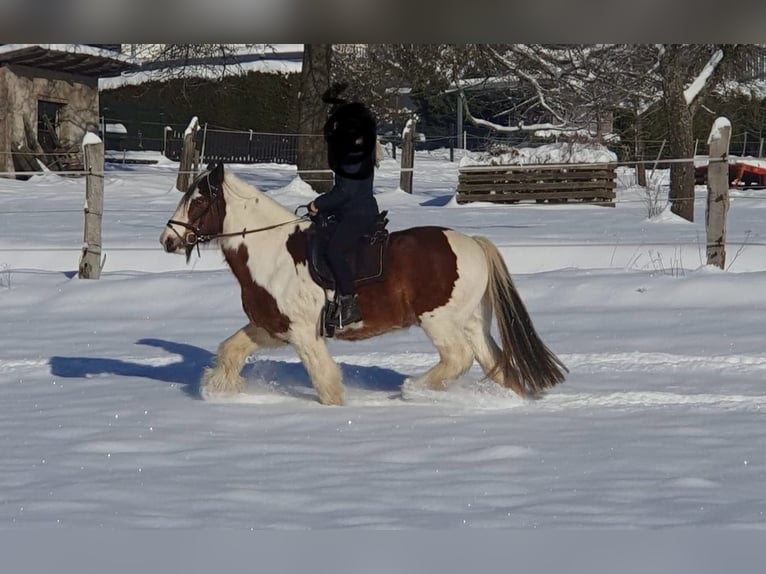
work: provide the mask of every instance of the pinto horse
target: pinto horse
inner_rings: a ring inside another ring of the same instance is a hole
[[[448,228],[421,226],[390,233],[384,280],[357,287],[358,303],[364,321],[335,333],[337,339],[360,340],[418,324],[427,334],[439,352],[439,363],[408,383],[430,389],[444,389],[448,383],[468,371],[476,359],[487,377],[525,397],[536,397],[564,380],[565,366],[540,339],[497,247],[484,237],[470,237]],[[330,354],[321,330],[322,310],[330,294],[312,280],[308,267],[308,220],[299,217],[267,195],[226,170],[220,162],[195,177],[159,239],[166,252],[187,254],[187,261],[194,247],[215,239],[241,288],[242,305],[249,322],[220,344],[214,366],[205,370],[200,390],[203,398],[242,392],[246,386],[240,372],[246,358],[259,349],[290,344],[296,349],[322,404],[340,405],[345,402],[340,368]],[[494,312],[502,345],[497,345],[490,332]]]

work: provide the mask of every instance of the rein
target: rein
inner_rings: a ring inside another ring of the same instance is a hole
[[[204,234],[200,233],[199,228],[184,222],[170,219],[165,226],[169,227],[183,240],[186,247],[193,247],[199,244],[204,244],[219,238],[232,237],[239,236],[243,237],[246,235],[274,229],[283,226],[306,220],[304,216],[292,220],[255,229],[250,229],[244,228],[242,231],[216,234]],[[182,237],[173,226],[176,225],[180,226],[188,230]]]

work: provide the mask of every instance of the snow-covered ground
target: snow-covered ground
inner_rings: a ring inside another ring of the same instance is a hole
[[[0,525],[13,530],[31,527],[300,530],[307,529],[617,529],[698,528],[763,529],[766,524],[766,326],[766,191],[733,191],[728,227],[728,270],[705,267],[704,188],[698,188],[695,224],[665,214],[650,220],[644,191],[634,186],[630,170],[621,170],[615,208],[580,205],[455,205],[457,165],[438,152],[417,155],[412,196],[398,190],[397,162],[385,160],[376,178],[377,199],[389,213],[391,230],[433,223],[487,236],[499,245],[541,336],[572,370],[567,381],[538,402],[528,402],[482,379],[477,366],[443,393],[402,397],[402,379],[435,363],[436,355],[423,333],[415,329],[357,343],[331,342],[331,349],[343,369],[349,402],[347,407],[320,407],[299,360],[289,348],[253,355],[244,372],[248,385],[246,398],[230,404],[206,403],[197,397],[198,379],[221,341],[244,324],[237,285],[216,249],[205,250],[189,264],[162,251],[157,239],[180,196],[174,187],[176,164],[107,166],[103,233],[104,269],[99,281],[78,280],[76,273],[82,239],[84,180],[47,175],[26,182],[0,179],[0,201]],[[267,165],[229,167],[292,208],[310,198],[295,181],[295,166]]]

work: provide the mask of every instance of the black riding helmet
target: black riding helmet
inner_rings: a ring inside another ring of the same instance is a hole
[[[329,116],[324,126],[324,135],[328,148],[328,162],[330,167],[336,174],[353,179],[365,179],[371,176],[374,170],[374,158],[376,143],[376,134],[377,128],[375,119],[368,107],[360,102],[349,102],[337,98],[337,92],[333,98],[326,93],[323,97],[323,101],[334,104]]]

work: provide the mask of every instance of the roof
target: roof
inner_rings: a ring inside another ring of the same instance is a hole
[[[138,66],[138,62],[132,58],[115,51],[84,44],[0,44],[0,64],[12,64],[72,73],[92,77],[101,77],[118,76],[124,71],[135,70]]]
[[[133,69],[117,77],[100,79],[99,86],[101,90],[116,89],[126,85],[135,85],[153,81],[163,81],[180,77],[209,78],[219,79],[225,75],[239,75],[251,72],[277,73],[281,74],[300,73],[302,67],[303,45],[298,44],[265,45],[261,44],[238,50],[224,56],[203,56],[170,60],[150,60],[142,63],[139,68]]]
[[[461,90],[466,91],[480,91],[496,89],[500,90],[512,88],[518,85],[518,81],[513,79],[508,76],[497,76],[499,77],[466,78],[461,80],[457,83],[451,83],[444,93],[453,93]]]

